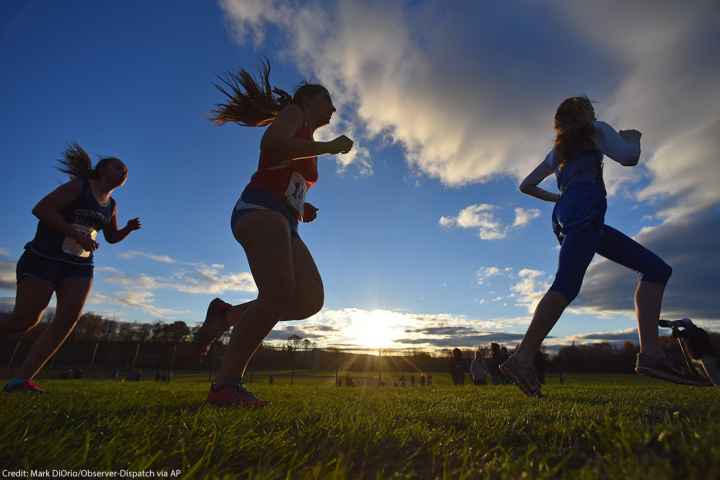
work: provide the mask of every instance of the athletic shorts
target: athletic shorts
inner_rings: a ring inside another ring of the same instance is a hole
[[[232,231],[238,217],[259,209],[267,209],[275,211],[284,216],[288,222],[291,233],[294,237],[299,237],[298,228],[299,221],[295,212],[289,205],[268,191],[255,188],[247,187],[242,193],[233,210],[230,224]]]
[[[16,278],[18,285],[24,277],[33,277],[48,281],[56,289],[60,287],[65,279],[70,278],[87,278],[92,279],[94,274],[94,266],[91,264],[85,265],[73,264],[41,256],[26,249],[18,261],[16,269]]]
[[[593,258],[596,253],[612,261],[637,272],[641,280],[666,285],[672,273],[672,268],[654,253],[621,232],[603,223],[607,206],[604,189],[597,184],[573,184],[564,192],[554,208],[552,219],[554,231],[561,245],[556,275],[550,290],[562,293],[569,302],[576,298],[581,288],[584,276]]]

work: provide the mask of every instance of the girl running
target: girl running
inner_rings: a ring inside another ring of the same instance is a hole
[[[208,395],[208,403],[219,406],[237,405],[251,407],[264,406],[267,402],[257,398],[242,385],[242,378],[253,354],[278,321],[306,319],[322,309],[324,299],[323,284],[313,258],[298,233],[298,222],[313,222],[319,210],[305,200],[306,193],[318,180],[317,155],[347,153],[353,146],[353,141],[343,135],[329,142],[319,142],[312,139],[316,129],[329,123],[335,109],[327,89],[318,84],[305,84],[299,87],[292,97],[285,91],[271,87],[269,79],[270,65],[265,61],[259,84],[245,69],[222,80],[226,88],[217,87],[227,98],[227,103],[219,105],[211,117],[217,125],[233,122],[245,126],[268,126],[260,143],[259,166],[234,207],[230,223],[233,234],[244,250],[254,279],[259,291],[257,299],[234,307],[218,298],[210,303],[204,323],[196,334],[196,345],[201,355],[205,354],[211,344],[229,328],[234,326],[229,346],[223,358],[219,373]]]
[[[20,391],[39,392],[43,391],[33,380],[48,360],[54,355],[74,329],[92,285],[94,252],[99,246],[96,240],[97,232],[102,230],[106,241],[110,243],[120,242],[131,232],[142,227],[138,218],[132,219],[121,229],[117,229],[117,207],[112,195],[115,189],[125,184],[129,171],[122,161],[113,157],[101,158],[94,169],[88,154],[77,144],[72,144],[65,151],[59,170],[69,175],[72,179],[47,195],[31,210],[39,220],[34,239],[25,246],[25,250],[17,264],[17,289],[14,310],[11,316],[0,324],[0,333],[7,335],[24,334],[37,325],[54,292],[57,298],[57,309],[53,319],[33,345],[14,379],[10,380],[4,387],[4,392],[16,392]]]
[[[590,100],[585,97],[572,97],[563,101],[558,108],[555,117],[556,136],[553,149],[544,160],[519,186],[522,192],[545,201],[556,202],[552,217],[553,229],[561,245],[558,268],[553,284],[539,303],[527,332],[518,349],[499,369],[510,378],[529,396],[541,396],[540,385],[533,368],[533,359],[541,344],[566,308],[578,294],[585,273],[595,253],[636,271],[641,275],[635,294],[635,302],[641,348],[636,361],[636,372],[679,383],[689,383],[687,378],[666,359],[658,343],[658,323],[665,286],[673,270],[659,257],[619,231],[603,223],[606,210],[606,192],[602,175],[603,155],[607,156],[625,166],[636,166],[639,160],[641,132],[634,130],[622,130],[617,132],[608,124],[597,120]],[[555,172],[560,195],[538,187],[539,183]]]

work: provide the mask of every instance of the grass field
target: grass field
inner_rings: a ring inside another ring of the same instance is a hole
[[[631,376],[570,376],[565,386],[552,379],[545,389],[546,399],[525,399],[513,386],[457,387],[439,384],[423,388],[336,387],[325,381],[252,385],[252,390],[273,403],[263,410],[217,409],[203,405],[208,383],[199,379],[183,379],[164,384],[148,381],[129,383],[96,380],[48,381],[42,383],[51,393],[38,396],[0,395],[0,470],[63,469],[73,473],[84,469],[128,475],[171,475],[173,469],[181,470],[180,478],[584,478],[720,478],[720,390],[670,385]]]

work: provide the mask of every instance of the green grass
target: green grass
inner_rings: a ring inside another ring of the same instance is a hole
[[[546,399],[526,399],[513,386],[457,387],[438,385],[428,388],[338,388],[325,382],[301,382],[296,385],[257,383],[251,389],[273,403],[263,410],[219,409],[202,406],[208,383],[189,379],[163,384],[148,381],[128,383],[95,380],[42,382],[51,393],[42,396],[0,395],[0,466],[10,469],[125,470],[182,470],[182,478],[561,478],[704,478],[720,478],[720,390],[675,386],[635,377],[599,377],[571,377],[565,386],[554,380],[545,387]]]

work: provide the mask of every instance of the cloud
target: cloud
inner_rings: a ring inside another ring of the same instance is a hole
[[[518,207],[514,209],[515,217],[513,224],[509,226],[504,224],[495,214],[499,207],[489,204],[483,203],[470,205],[464,208],[455,216],[441,216],[439,220],[439,225],[445,228],[457,228],[477,230],[480,238],[484,240],[496,240],[505,238],[510,229],[523,227],[536,218],[540,217],[540,210],[536,209],[526,209]]]
[[[407,333],[414,333],[428,335],[455,335],[472,333],[476,332],[476,329],[470,327],[464,326],[446,326],[444,327],[427,327],[423,328],[406,330]]]
[[[327,85],[341,109],[342,116],[368,138],[398,144],[404,151],[409,167],[452,186],[491,179],[494,175],[508,173],[518,176],[539,162],[551,145],[549,124],[555,107],[564,96],[595,79],[592,91],[606,94],[617,77],[616,64],[573,30],[565,27],[546,9],[527,2],[519,12],[517,5],[497,5],[492,9],[470,2],[459,9],[448,9],[443,2],[427,2],[409,10],[405,5],[378,1],[329,3],[227,0],[220,2],[237,40],[242,43],[251,39],[261,46],[270,30],[278,33],[281,56],[297,64],[304,74]],[[543,95],[535,95],[537,84],[543,84]],[[506,31],[516,32],[513,39],[507,38]]]
[[[503,268],[494,266],[490,266],[486,267],[481,267],[476,273],[476,281],[477,285],[482,285],[489,279],[501,275],[509,275],[512,271],[512,267],[507,267]]]
[[[240,43],[252,40],[261,48],[271,32],[277,34],[267,43],[280,50],[279,57],[298,66],[303,74],[328,86],[341,108],[342,127],[350,126],[367,140],[400,146],[410,169],[454,186],[487,181],[501,174],[521,178],[542,159],[552,143],[551,120],[558,103],[567,96],[587,93],[595,102],[599,116],[620,128],[637,128],[644,132],[640,167],[628,169],[606,160],[605,177],[610,195],[622,192],[635,201],[655,203],[660,219],[667,220],[709,208],[720,200],[720,171],[716,164],[716,152],[720,151],[720,67],[712,59],[720,57],[720,44],[715,41],[717,30],[717,1],[698,0],[689,7],[681,2],[605,2],[599,3],[556,1],[545,4],[530,2],[497,4],[490,10],[483,3],[469,2],[450,10],[443,1],[430,1],[412,5],[377,1],[302,2],[222,0],[222,6],[231,29]],[[487,238],[502,238],[507,232],[490,216],[490,228],[478,232]],[[534,215],[520,212],[512,225],[521,226]],[[458,217],[441,217],[441,226],[458,226]]]
[[[130,250],[119,254],[118,256],[123,259],[132,259],[138,257],[146,258],[152,260],[156,262],[170,264],[176,263],[176,260],[169,256],[165,255],[161,255],[143,252],[141,251]]]
[[[639,201],[657,197],[666,199],[659,216],[667,219],[676,218],[707,208],[720,200],[720,171],[717,167],[717,153],[720,149],[720,113],[716,107],[720,96],[720,69],[717,62],[708,60],[720,57],[720,46],[713,40],[717,35],[718,2],[711,0],[698,0],[689,8],[681,3],[640,1],[630,5],[619,0],[601,4],[556,2],[576,29],[582,29],[590,41],[627,65],[616,89],[608,99],[607,118],[619,123],[621,128],[636,128],[644,132],[642,162],[650,175],[650,183],[636,194]],[[604,25],[602,29],[585,28],[591,23]]]
[[[235,292],[256,293],[257,289],[251,274],[247,272],[223,273],[224,266],[217,264],[210,265],[198,263],[189,268],[179,270],[167,276],[152,276],[144,274],[134,275],[127,275],[116,269],[108,270],[104,280],[109,283],[146,290],[165,289],[178,291],[183,293],[204,294],[220,294],[224,292]]]
[[[566,341],[575,341],[579,343],[583,343],[587,341],[610,342],[622,342],[629,341],[634,343],[638,343],[638,332],[637,328],[629,328],[620,331],[604,332],[599,332],[577,335],[567,337]]]
[[[15,302],[15,298],[13,297],[0,297],[0,312],[10,312],[13,310]]]
[[[1,248],[0,246],[0,257],[8,257],[9,255],[9,253],[7,249],[5,248]]]
[[[487,346],[493,342],[505,344],[511,346],[520,342],[524,336],[523,334],[511,333],[482,333],[484,334],[466,335],[458,335],[439,338],[411,338],[399,339],[398,342],[410,345],[420,345],[430,347],[447,347],[474,348],[482,346]]]
[[[115,303],[126,306],[139,309],[154,317],[162,318],[166,319],[175,318],[180,315],[190,314],[190,310],[183,310],[159,307],[154,304],[154,294],[149,291],[128,290],[115,295],[109,296],[111,303]]]
[[[512,226],[517,227],[523,226],[527,224],[534,219],[539,217],[541,214],[539,209],[525,209],[518,206],[515,210],[515,219]]]
[[[662,315],[666,318],[676,318],[689,317],[694,319],[718,322],[720,318],[720,305],[717,300],[720,281],[720,251],[717,246],[717,240],[720,236],[720,210],[717,206],[679,219],[673,219],[653,229],[642,232],[634,239],[659,255],[673,268],[673,274],[666,289]],[[579,298],[572,304],[597,312],[621,312],[628,313],[634,311],[633,294],[637,278],[632,271],[604,259],[589,268]]]
[[[392,349],[396,348],[441,347],[449,345],[474,346],[484,342],[514,340],[522,336],[517,333],[507,333],[502,330],[525,327],[529,321],[528,317],[480,319],[444,313],[434,314],[407,312],[381,309],[346,308],[342,309],[324,309],[313,317],[301,322],[281,322],[267,339],[272,343],[284,342],[289,335],[297,334],[302,338],[309,338],[321,346]]]
[[[14,291],[16,288],[16,266],[15,262],[0,261],[0,290],[10,290]]]
[[[480,238],[484,240],[493,240],[505,238],[507,229],[495,216],[493,212],[497,207],[489,204],[475,204],[464,208],[454,217],[441,216],[438,223],[443,227],[448,228],[455,227],[465,229],[476,229]]]
[[[547,279],[546,275],[542,271],[524,268],[518,272],[519,280],[511,287],[511,291],[515,294],[516,305],[527,307],[530,313],[534,312],[536,306],[551,284]]]

